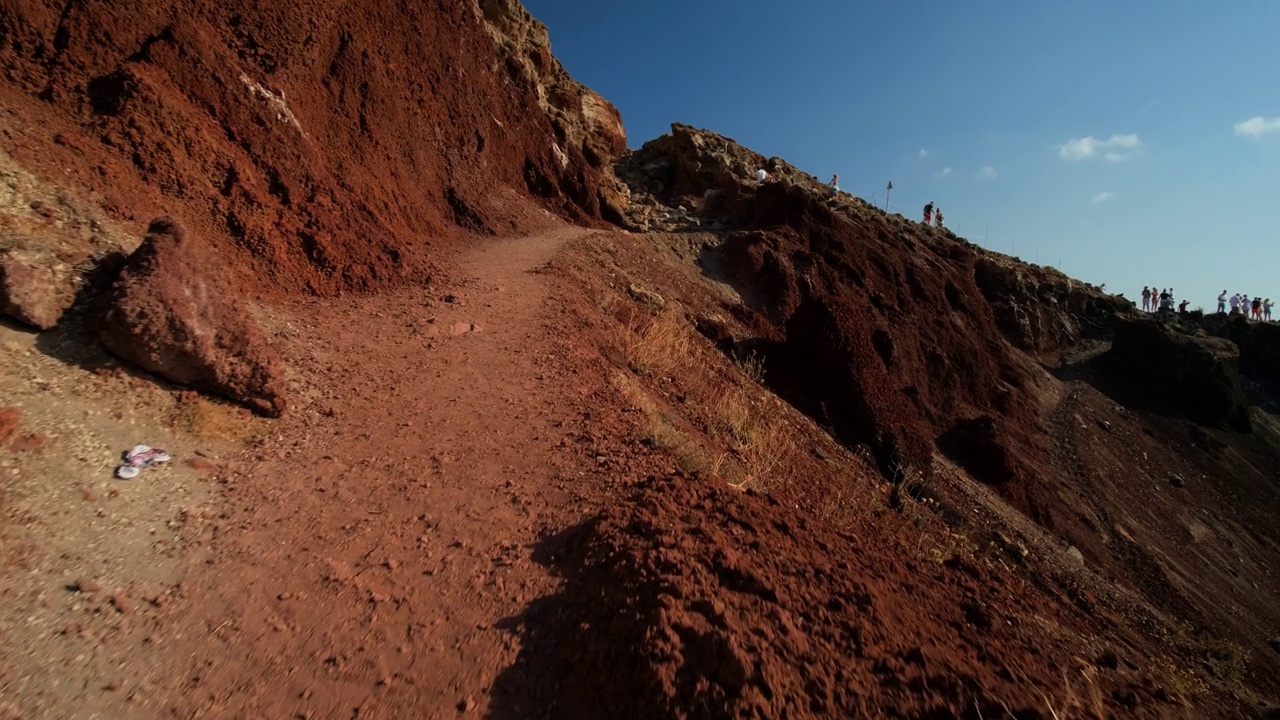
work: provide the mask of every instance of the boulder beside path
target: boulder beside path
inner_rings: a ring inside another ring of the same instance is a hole
[[[170,215],[154,219],[142,244],[127,260],[121,272],[104,297],[98,331],[101,342],[113,354],[134,365],[178,383],[227,398],[269,417],[281,416],[287,403],[283,361],[240,301],[242,294],[229,280],[215,254]]]
[[[40,330],[46,330],[56,326],[63,314],[75,301],[79,287],[79,279],[74,269],[48,250],[17,248],[0,248],[0,315],[6,315]]]

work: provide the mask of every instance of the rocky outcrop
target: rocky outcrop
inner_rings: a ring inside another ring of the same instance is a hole
[[[1280,382],[1280,324],[1252,322],[1242,315],[1209,314],[1191,324],[1213,335],[1230,340],[1239,347],[1241,371],[1248,376],[1272,383]]]
[[[818,181],[778,157],[768,158],[738,144],[730,138],[683,124],[673,123],[670,132],[646,143],[638,150],[619,160],[616,173],[636,191],[647,193],[669,205],[684,201],[700,201],[707,191],[738,183],[754,184],[756,170],[764,168],[774,180],[784,180],[794,184]]]
[[[565,171],[570,167],[570,151],[580,153],[592,170],[599,174],[597,191],[602,213],[611,221],[621,222],[629,202],[627,187],[613,176],[613,161],[627,150],[627,138],[620,113],[611,103],[570,76],[553,54],[546,25],[535,19],[517,0],[473,0],[477,11],[503,59],[507,71],[519,85],[530,88],[536,96],[538,105],[550,120],[555,133],[553,153]]]
[[[674,122],[671,132],[648,142],[641,148],[619,159],[615,166],[616,175],[629,187],[631,203],[626,212],[626,224],[638,230],[678,230],[694,226],[714,229],[734,225],[734,218],[721,216],[720,210],[726,208],[725,196],[735,197],[755,187],[755,174],[758,169],[766,169],[772,181],[819,186],[817,179],[802,172],[778,157],[767,158],[719,134]]]
[[[1242,318],[1239,323],[1242,327],[1236,338],[1236,343],[1240,347],[1242,370],[1248,374],[1273,382],[1280,381],[1280,324],[1268,323],[1249,323]]]
[[[967,246],[880,213],[835,205],[822,187],[812,187],[800,179],[737,186],[725,181],[711,211],[724,221],[750,228],[728,233],[721,247],[706,260],[736,286],[760,319],[756,325],[771,387],[850,444],[867,446],[884,476],[900,482],[930,472],[936,439],[963,419],[985,415],[1002,418],[1002,443],[1025,445],[1037,426],[1026,394],[1019,391],[1022,376],[973,277],[978,254]],[[1015,496],[1019,491],[1011,481],[1002,489]]]
[[[538,104],[551,120],[562,146],[578,148],[594,168],[606,168],[627,149],[627,140],[620,113],[611,103],[570,76],[552,52],[547,27],[535,18],[516,0],[475,0],[476,8],[504,59],[508,70],[519,80],[528,83],[536,93]]]
[[[240,296],[225,278],[225,272],[207,246],[191,235],[172,217],[163,217],[153,221],[141,246],[133,253],[104,299],[99,335],[104,345],[121,359],[176,382],[225,397],[267,416],[279,416],[286,407],[283,363],[239,300]]]
[[[1093,286],[1073,279],[1051,268],[1030,265],[989,251],[979,250],[980,256],[975,268],[975,278],[1004,335],[1019,348],[1034,353],[1054,352],[1078,343],[1082,338],[1101,338],[1110,336],[1113,316],[1134,313],[1133,303],[1123,297],[1110,295]]]
[[[1132,303],[1061,275],[976,246],[946,231],[888,214],[849,193],[833,193],[826,183],[780,160],[752,152],[721,135],[678,124],[670,132],[617,161],[617,174],[632,187],[629,217],[640,228],[689,223],[722,231],[722,244],[704,251],[699,258],[707,272],[734,285],[750,309],[739,317],[753,336],[727,345],[747,345],[764,359],[769,386],[849,445],[867,448],[885,478],[908,485],[929,475],[938,449],[1035,518],[1047,522],[1035,489],[1052,472],[1041,412],[1043,393],[1034,381],[1045,373],[1028,355],[1064,350],[1083,338],[1109,336],[1112,316],[1129,312]],[[770,174],[763,184],[753,175],[761,167]]]
[[[666,208],[689,207],[701,223],[726,229],[722,245],[702,259],[735,285],[757,316],[753,349],[764,358],[771,387],[850,444],[867,447],[885,477],[902,484],[930,475],[937,439],[975,416],[991,418],[984,448],[1029,445],[1037,427],[1028,395],[1019,391],[1021,372],[975,279],[981,251],[947,233],[888,215],[847,193],[832,194],[826,184],[778,158],[767,158],[717,134],[678,124],[671,131],[618,161],[617,172],[632,188],[631,218],[649,223]],[[1021,498],[1024,472],[988,473],[1009,498]],[[770,174],[763,184],[754,177],[759,168]],[[1002,466],[1021,467],[1012,456]]]
[[[49,329],[57,325],[63,314],[74,302],[80,286],[80,279],[74,268],[60,259],[52,251],[41,249],[0,248],[0,313],[41,330]]]
[[[1155,318],[1116,318],[1112,348],[1100,359],[1100,366],[1110,374],[1116,392],[1133,405],[1182,414],[1198,423],[1211,426],[1224,426],[1247,433],[1251,428],[1249,405],[1241,385],[1239,348],[1229,340],[1200,333],[1188,334]]]

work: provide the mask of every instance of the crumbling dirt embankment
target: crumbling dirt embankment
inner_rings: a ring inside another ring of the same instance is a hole
[[[546,210],[587,225],[599,218],[602,171],[626,141],[613,107],[568,77],[547,50],[542,26],[508,22],[519,6],[504,2],[394,2],[367,6],[325,3],[192,2],[180,4],[6,0],[0,4],[0,105],[5,106],[0,145],[24,166],[62,184],[87,190],[116,216],[132,221],[139,235],[152,216],[172,212],[240,264],[247,287],[263,291],[370,289],[430,275],[430,244],[459,233],[513,232],[546,225]]]
[[[839,529],[772,498],[677,476],[639,484],[636,498],[541,544],[539,559],[562,570],[567,582],[561,593],[538,600],[522,618],[524,651],[494,686],[497,717],[515,717],[514,702],[538,717],[599,718],[601,708],[616,717],[718,718],[741,717],[1057,717],[1104,717],[1117,708],[1154,716],[1173,711],[1178,703],[1156,678],[1106,646],[1083,643],[1069,629],[1083,622],[1073,608],[1058,612],[1020,578],[957,557],[936,565],[895,548],[886,538]],[[899,519],[889,517],[879,528],[887,532]]]

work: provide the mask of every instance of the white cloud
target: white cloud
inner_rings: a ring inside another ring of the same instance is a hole
[[[953,169],[950,167],[945,167],[945,168],[934,173],[934,178],[937,179],[949,177],[953,174]]]
[[[1095,205],[1101,205],[1117,197],[1116,193],[1110,191],[1098,193],[1091,197],[1090,202]]]
[[[1234,125],[1235,134],[1240,136],[1257,137],[1272,133],[1280,133],[1280,117],[1277,117],[1268,119],[1261,116],[1257,116]]]
[[[998,172],[995,167],[988,165],[979,169],[977,176],[980,179],[993,179],[998,176]]]
[[[926,158],[931,154],[928,150],[924,148],[920,148],[918,152],[918,158],[922,159]]]
[[[1058,148],[1058,153],[1061,157],[1070,161],[1079,161],[1095,157],[1101,152],[1106,160],[1113,162],[1125,161],[1134,157],[1142,152],[1143,144],[1138,135],[1133,134],[1114,135],[1104,140],[1090,136],[1078,139],[1072,138]]]

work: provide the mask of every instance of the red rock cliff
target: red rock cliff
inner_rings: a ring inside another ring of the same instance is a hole
[[[0,146],[32,170],[101,198],[108,209],[139,226],[161,210],[179,214],[265,287],[324,292],[373,287],[427,274],[427,243],[462,232],[518,232],[545,219],[544,208],[571,220],[592,224],[601,216],[601,201],[617,206],[607,167],[627,142],[613,106],[571,79],[550,53],[545,29],[511,0],[350,3],[259,3],[248,0],[197,0],[176,5],[157,2],[0,0],[0,105],[6,109]]]

